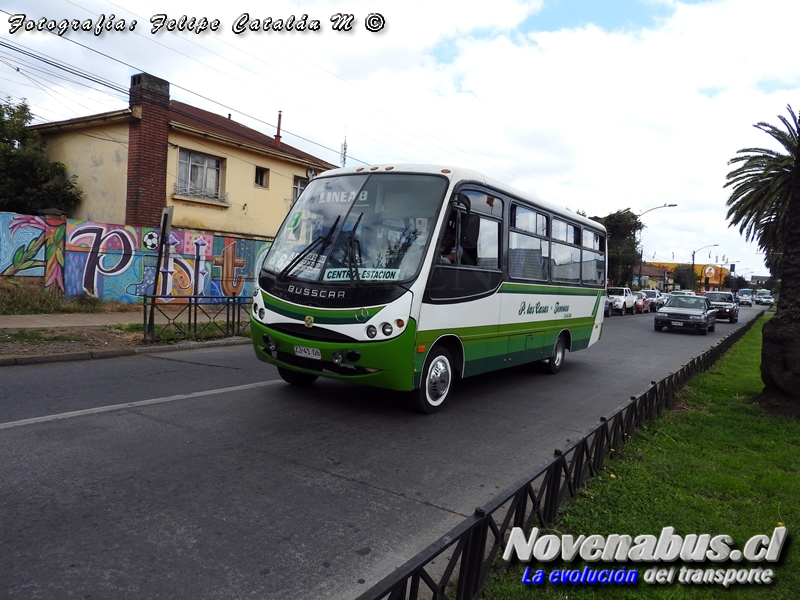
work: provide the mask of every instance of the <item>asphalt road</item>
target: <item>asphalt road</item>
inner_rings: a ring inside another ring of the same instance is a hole
[[[590,349],[569,355],[561,372],[555,376],[520,368],[467,379],[444,411],[428,417],[407,411],[401,395],[324,380],[302,389],[286,386],[273,368],[256,361],[249,345],[113,359],[0,368],[0,528],[0,595],[11,598],[328,599],[353,599],[443,534],[560,447],[655,381],[680,367],[761,311],[743,306],[739,324],[719,323],[715,333],[654,332],[652,315],[615,316],[607,319],[602,340]]]

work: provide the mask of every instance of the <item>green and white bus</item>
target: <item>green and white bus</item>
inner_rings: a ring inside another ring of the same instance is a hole
[[[330,170],[311,180],[286,217],[258,273],[251,317],[252,337],[257,358],[277,366],[280,376],[291,385],[309,385],[320,376],[408,392],[416,409],[429,414],[443,407],[457,379],[540,360],[551,374],[560,371],[567,351],[584,349],[601,339],[606,281],[606,233],[603,225],[499,184],[471,170],[420,165],[383,165]]]

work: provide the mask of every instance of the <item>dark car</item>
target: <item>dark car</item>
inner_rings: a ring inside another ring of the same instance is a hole
[[[706,296],[671,296],[665,305],[656,312],[654,323],[655,331],[661,331],[664,327],[680,329],[697,329],[704,335],[715,330],[716,318],[716,310]]]
[[[604,317],[608,317],[612,316],[614,308],[614,301],[607,295],[605,296],[605,300]]]
[[[733,323],[738,322],[739,310],[739,305],[732,293],[728,292],[708,292],[705,296],[716,310],[716,319],[726,319]]]

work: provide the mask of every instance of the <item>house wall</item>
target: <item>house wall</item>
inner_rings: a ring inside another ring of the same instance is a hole
[[[77,184],[82,193],[82,201],[69,216],[78,219],[114,223],[125,223],[126,195],[126,186],[128,171],[128,122],[126,121],[73,130],[71,129],[41,135],[46,142],[45,154],[49,160],[64,163],[68,175],[78,175]]]
[[[263,154],[226,144],[220,141],[173,130],[170,135],[167,163],[167,205],[174,205],[173,226],[190,229],[207,230],[266,238],[273,237],[291,207],[294,176],[305,177],[305,170]],[[178,176],[179,153],[181,148],[210,155],[223,159],[222,176],[222,191],[227,193],[227,202],[177,195],[174,191]],[[255,171],[257,166],[269,169],[268,187],[260,187],[255,184]]]

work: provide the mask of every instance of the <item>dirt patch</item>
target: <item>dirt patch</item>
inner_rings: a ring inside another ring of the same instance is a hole
[[[109,327],[98,327],[79,327],[28,329],[0,329],[0,357],[35,355],[46,355],[145,346],[142,333],[128,333]]]
[[[777,415],[790,417],[800,421],[800,399],[787,396],[776,391],[768,391],[765,389],[752,401],[760,406],[764,414],[771,415]]]

